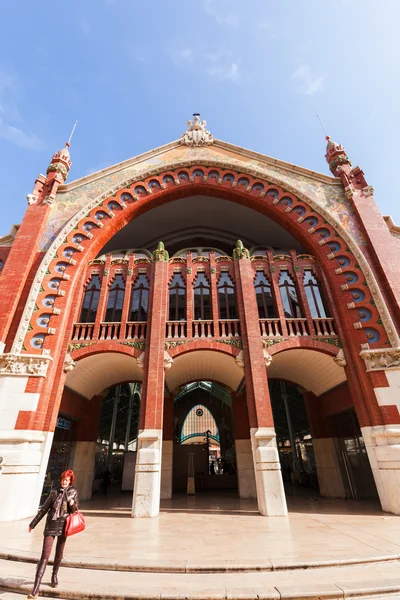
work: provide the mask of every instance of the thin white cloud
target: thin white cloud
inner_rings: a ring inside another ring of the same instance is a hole
[[[312,71],[309,65],[303,64],[297,68],[295,72],[292,74],[292,78],[298,82],[298,86],[297,91],[302,94],[309,95],[311,96],[323,89],[323,83],[327,75],[315,75]]]
[[[19,147],[31,150],[40,150],[43,146],[43,142],[34,134],[27,132],[21,127],[14,123],[22,120],[19,114],[17,107],[13,98],[15,88],[17,85],[17,81],[15,77],[4,71],[0,70],[0,137],[10,143]]]
[[[233,59],[231,53],[226,50],[221,50],[221,51],[205,55],[208,62],[208,66],[206,69],[207,73],[214,79],[221,81],[229,81],[236,84],[242,82],[242,76],[240,71],[239,62],[237,59]]]
[[[194,58],[194,53],[192,49],[188,46],[184,46],[180,47],[176,47],[171,49],[166,50],[166,52],[169,56],[174,64],[176,66],[180,67],[193,62]]]
[[[219,24],[227,26],[238,30],[240,26],[240,19],[238,13],[238,4],[233,0],[203,0],[202,5],[205,12],[216,20]]]

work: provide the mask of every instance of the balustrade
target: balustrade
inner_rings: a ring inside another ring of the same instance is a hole
[[[337,335],[335,331],[334,326],[333,318],[315,318],[313,320],[315,331],[317,336],[335,336]]]
[[[219,320],[219,335],[222,337],[240,337],[240,323],[238,319],[232,319],[228,320]]]
[[[285,319],[287,326],[289,336],[308,336],[309,334],[308,328],[307,319],[303,318],[292,318],[290,319]]]
[[[121,323],[109,322],[100,323],[100,333],[99,338],[100,340],[119,339],[120,335],[120,329]]]
[[[282,329],[281,324],[279,319],[260,319],[260,332],[263,337],[269,337],[282,336]]]
[[[135,322],[126,322],[126,339],[145,339],[146,335],[147,323],[146,321],[139,321]]]
[[[193,338],[203,338],[207,337],[209,338],[214,336],[213,325],[213,321],[209,320],[197,320],[192,322],[192,326]]]
[[[74,325],[72,339],[73,341],[80,340],[92,340],[93,333],[94,327],[94,323],[75,323]]]
[[[186,338],[186,321],[168,321],[166,324],[166,339]]]

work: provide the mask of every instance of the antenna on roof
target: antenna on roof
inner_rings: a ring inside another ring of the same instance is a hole
[[[70,146],[70,143],[74,133],[76,126],[78,122],[77,119],[74,124],[70,135],[68,140],[66,144],[68,146]]]
[[[322,129],[326,137],[328,135],[324,127],[321,119],[318,113],[317,116],[317,117],[320,123]]]

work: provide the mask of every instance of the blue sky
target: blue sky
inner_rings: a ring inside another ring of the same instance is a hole
[[[320,114],[326,129],[335,141],[343,143],[354,164],[359,164],[375,189],[375,196],[383,214],[391,214],[400,225],[400,205],[397,186],[399,134],[400,42],[398,31],[400,4],[397,0],[337,0],[333,3],[322,0],[131,0],[71,0],[66,3],[25,0],[0,0],[0,169],[2,217],[0,235],[7,234],[12,224],[20,222],[26,208],[26,194],[31,192],[38,172],[45,172],[53,153],[63,147],[75,119],[79,121],[71,149],[72,166],[69,181],[179,138],[193,112],[200,112],[210,130],[217,138],[324,173],[330,173],[324,159],[325,141],[316,113]]]

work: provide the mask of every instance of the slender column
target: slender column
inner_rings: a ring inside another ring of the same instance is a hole
[[[107,459],[107,467],[111,472],[112,460],[112,454],[115,435],[116,423],[117,419],[118,407],[120,396],[120,386],[118,385],[116,389],[116,395],[113,399],[113,408],[112,421],[110,430],[109,441],[109,445]]]
[[[297,285],[296,286],[299,295],[299,299],[300,305],[302,309],[302,314],[306,317],[309,329],[310,335],[315,335],[314,321],[313,321],[307,298],[304,288],[303,280],[304,274],[303,268],[296,264],[297,260],[297,252],[291,249],[290,253],[294,267],[295,280]]]
[[[121,318],[120,338],[126,338],[126,325],[129,318],[129,313],[131,297],[132,292],[133,272],[134,260],[135,256],[133,254],[129,256],[128,264],[125,281],[125,292]]]
[[[125,451],[128,451],[128,448],[130,440],[131,418],[132,420],[133,407],[134,393],[136,384],[134,384],[134,390],[131,389],[130,384],[129,387],[129,401],[127,415],[126,431],[125,436],[125,441],[124,445]]]
[[[97,309],[95,322],[92,339],[97,340],[99,337],[100,327],[100,323],[102,322],[105,312],[106,304],[108,296],[108,286],[110,277],[111,255],[107,255],[102,275],[100,295]]]
[[[161,499],[170,499],[172,495],[173,465],[173,430],[174,408],[174,395],[165,396],[164,405],[163,428],[162,457],[161,474]]]
[[[138,448],[132,511],[132,517],[153,517],[159,515],[161,470],[162,432],[164,389],[165,382],[164,363],[164,355],[165,331],[168,307],[168,255],[161,241],[153,255],[153,265],[149,304],[149,313],[145,353],[141,408],[140,427],[141,431],[138,437]]]
[[[253,271],[248,250],[243,247],[242,243],[238,242],[234,251],[236,282],[238,297],[238,305],[242,336],[246,392],[249,415],[250,429],[257,493],[258,507],[261,514],[271,516],[283,516],[287,515],[287,510],[275,433],[264,357],[259,328],[258,311],[253,282]]]
[[[288,335],[286,320],[284,310],[280,293],[279,282],[279,273],[273,261],[273,253],[269,250],[267,254],[269,261],[270,270],[271,274],[271,285],[276,308],[277,310],[277,315],[280,320],[281,329],[283,337]]]
[[[287,394],[285,382],[280,381],[281,392],[281,396],[283,400],[284,404],[285,410],[288,426],[289,437],[291,445],[292,455],[292,468],[294,472],[297,472],[299,464],[296,445],[294,436],[292,423],[290,411],[288,403],[288,394]]]
[[[211,297],[212,315],[214,331],[214,337],[219,337],[220,333],[219,328],[219,308],[218,303],[217,280],[217,271],[215,259],[215,254],[213,251],[210,255],[210,279]]]
[[[192,255],[189,251],[186,258],[186,321],[187,329],[186,338],[192,338],[193,334],[192,325],[194,317],[193,298],[193,277]]]

